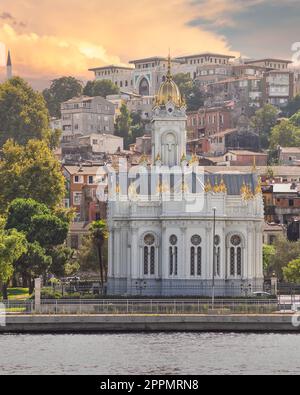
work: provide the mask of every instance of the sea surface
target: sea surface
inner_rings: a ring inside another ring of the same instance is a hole
[[[163,374],[168,375],[197,374],[237,374],[241,375],[252,374],[264,375],[269,374],[300,374],[300,334],[244,334],[200,333],[161,333],[149,334],[141,333],[139,334],[116,334],[56,335],[0,335],[0,374],[6,374],[10,375],[19,374],[29,375],[33,374],[76,375],[80,374],[95,375],[126,375],[141,374],[150,375]]]

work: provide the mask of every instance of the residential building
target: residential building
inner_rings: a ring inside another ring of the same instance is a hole
[[[82,165],[78,166],[72,166],[64,165],[63,168],[63,172],[66,180],[67,192],[65,203],[66,207],[75,209],[77,216],[76,220],[79,222],[82,221],[87,221],[87,218],[83,218],[84,216],[82,212],[83,197],[84,193],[93,199],[96,197],[98,185],[102,181],[105,176],[105,171],[104,173],[103,167],[97,166],[86,166]],[[97,216],[95,213],[94,219],[97,219],[101,215]]]
[[[293,62],[289,60],[278,59],[274,58],[265,58],[267,59],[247,60],[244,63],[247,65],[264,67],[271,70],[273,69],[278,70],[288,70],[289,65]]]
[[[298,147],[279,147],[279,162],[283,165],[291,165],[289,166],[299,165],[300,163],[300,148]]]
[[[68,142],[77,137],[98,133],[113,134],[114,132],[114,126],[115,108],[114,104],[99,96],[97,97],[93,97],[81,96],[83,97],[74,98],[66,102],[62,103],[61,107],[62,119],[62,129],[63,133],[62,138],[62,142]]]
[[[224,156],[224,162],[226,162],[230,164],[230,166],[249,166],[253,165],[262,166],[267,166],[268,160],[268,154],[266,153],[262,153],[254,152],[243,150],[232,150],[227,152]]]
[[[273,105],[280,108],[285,107],[288,103],[294,96],[294,75],[292,72],[280,70],[273,70],[265,73],[264,83],[265,87],[264,94],[264,101]]]
[[[273,223],[265,223],[264,228],[263,239],[263,243],[266,245],[273,245],[278,238],[282,237],[286,237],[286,228],[284,225]]]
[[[94,72],[96,80],[108,80],[114,83],[118,87],[123,90],[133,91],[133,81],[132,77],[133,67],[126,67],[111,65],[109,66],[99,67],[90,69],[88,70]]]

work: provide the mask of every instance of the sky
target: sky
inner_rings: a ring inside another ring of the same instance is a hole
[[[172,56],[176,56],[207,51],[254,58],[263,57],[281,57],[286,59],[297,58],[299,52],[292,52],[292,45],[300,51],[300,0],[132,0],[0,0],[0,81],[4,76],[5,69],[3,65],[5,50],[10,49],[14,66],[14,73],[26,79],[37,89],[48,86],[51,80],[63,75],[73,75],[85,81],[94,77],[89,68],[113,64],[125,65],[131,60],[155,55],[166,56],[170,48]]]

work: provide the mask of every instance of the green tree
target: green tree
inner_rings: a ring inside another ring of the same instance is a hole
[[[25,147],[19,145],[10,140],[3,146],[2,157],[0,164],[0,209],[5,210],[9,203],[16,198],[31,198],[50,207],[54,207],[60,204],[65,195],[65,180],[61,171],[61,166],[45,142],[36,140],[30,140]]]
[[[27,250],[15,263],[15,268],[16,272],[22,276],[23,283],[23,287],[29,287],[29,293],[32,294],[34,289],[34,279],[41,276],[44,276],[50,266],[52,262],[51,256],[48,256],[46,251],[37,241],[32,243],[27,243]]]
[[[292,117],[295,114],[300,110],[300,95],[297,95],[290,101],[285,109],[285,112],[288,117]]]
[[[264,271],[266,274],[270,274],[270,267],[272,267],[273,262],[276,252],[275,247],[271,245],[264,245],[263,248],[263,261]]]
[[[100,96],[105,98],[109,95],[119,94],[120,91],[118,87],[112,82],[108,80],[97,80],[93,81],[88,81],[86,85],[83,90],[83,94],[91,97]]]
[[[120,115],[116,118],[115,133],[116,135],[124,138],[124,145],[125,149],[128,149],[130,144],[132,140],[131,128],[132,126],[132,120],[131,115],[126,105],[127,104],[122,104],[122,105],[120,109]]]
[[[60,118],[61,116],[61,104],[75,97],[79,97],[82,93],[83,89],[82,82],[73,77],[64,76],[60,78],[53,80],[49,88],[43,91],[43,95],[47,105],[51,117]]]
[[[299,111],[293,115],[290,119],[290,122],[297,127],[300,127],[300,111]]]
[[[49,116],[43,96],[39,93],[34,91],[25,81],[18,77],[15,77],[0,85],[0,148],[4,145],[7,140],[12,139],[19,144],[24,145],[31,139],[47,139],[51,134],[49,127]]]
[[[7,299],[7,283],[13,275],[14,271],[14,264],[19,258],[22,254],[26,252],[27,248],[27,244],[26,240],[25,235],[13,229],[13,230],[6,231],[1,224],[0,233],[0,283],[2,287],[2,295],[4,299]]]
[[[270,148],[274,149],[278,146],[285,147],[296,146],[300,146],[300,129],[288,120],[282,120],[279,124],[274,127],[271,132],[270,143]]]
[[[300,284],[300,258],[293,260],[286,266],[288,267],[283,268],[283,272],[285,280],[288,282],[296,284]]]
[[[278,109],[273,106],[267,103],[264,107],[255,112],[255,116],[251,120],[251,125],[255,130],[260,137],[260,143],[263,148],[269,148],[271,129],[276,125],[278,117]]]
[[[276,253],[273,260],[273,264],[270,267],[270,272],[274,272],[277,274],[278,278],[283,279],[283,268],[287,266],[291,261],[299,258],[300,254],[300,242],[289,242],[286,238],[282,236],[277,238],[274,244],[275,249]]]
[[[31,199],[16,199],[8,206],[7,215],[6,229],[14,228],[19,231],[22,231],[26,237],[28,244],[28,251],[19,258],[15,268],[22,276],[23,282],[23,286],[29,286],[32,290],[34,277],[43,275],[55,268],[55,275],[59,270],[64,273],[66,263],[59,254],[65,253],[66,257],[69,250],[63,250],[67,247],[62,246],[66,239],[68,233],[69,223],[69,219],[67,215],[63,216],[61,210],[58,216],[47,207]],[[63,267],[59,268],[60,263]]]
[[[107,244],[108,234],[106,222],[102,220],[91,223],[89,234],[84,238],[82,247],[79,252],[79,259],[81,267],[81,270],[86,270],[99,271],[102,288],[107,279]]]
[[[49,271],[58,278],[66,276],[70,276],[76,274],[80,268],[79,262],[75,258],[75,252],[74,250],[63,245],[53,248],[50,252],[50,256],[51,254],[52,262]]]
[[[189,74],[180,73],[174,76],[174,81],[178,86],[180,90],[181,94],[182,94],[186,101],[188,111],[196,111],[204,105],[204,98],[203,94],[195,82],[191,78]]]
[[[63,244],[67,237],[69,228],[69,224],[63,221],[59,218],[53,214],[44,214],[40,215],[32,216],[30,229],[28,233],[28,240],[31,242],[37,241],[42,247],[49,248]]]

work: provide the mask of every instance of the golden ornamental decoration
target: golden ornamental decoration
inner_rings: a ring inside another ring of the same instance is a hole
[[[185,154],[183,154],[181,158],[181,163],[185,161],[187,160],[185,159],[187,159]]]
[[[250,186],[251,185],[246,185],[245,182],[244,182],[241,188],[241,192],[240,190],[243,199],[246,201],[248,201],[254,199],[254,195]]]
[[[143,154],[140,159],[139,164],[149,163],[148,162],[148,157],[144,154]]]
[[[163,194],[164,193],[169,193],[170,191],[170,190],[169,186],[165,183],[160,183],[157,188],[157,193]]]
[[[204,189],[206,193],[212,192],[213,189],[211,184],[210,181],[210,180],[205,184],[205,188]]]
[[[189,191],[189,186],[185,183],[183,183],[182,186],[182,192],[185,193],[189,193],[190,189]]]
[[[199,160],[196,154],[193,154],[192,158],[189,163],[191,165],[199,165]]]
[[[221,182],[219,186],[220,193],[222,193],[226,194],[227,192],[227,187],[225,183],[223,178],[222,177]]]
[[[262,181],[260,176],[258,179],[258,183],[255,190],[255,195],[259,195],[262,194]]]
[[[158,152],[157,158],[156,156],[155,162],[161,162],[161,157],[159,153]]]
[[[163,106],[170,102],[174,103],[177,107],[183,107],[185,104],[179,89],[177,85],[174,81],[171,72],[171,58],[169,54],[168,61],[168,70],[167,75],[165,80],[161,85],[158,92],[155,102],[156,106]]]

